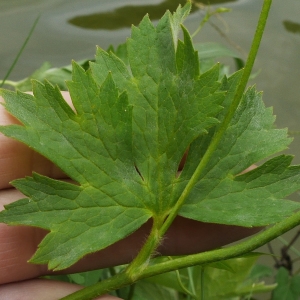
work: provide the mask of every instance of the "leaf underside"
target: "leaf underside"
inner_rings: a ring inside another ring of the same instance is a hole
[[[35,263],[47,264],[50,269],[60,270],[69,267],[85,255],[102,249],[124,238],[136,230],[150,218],[162,220],[167,216],[185,187],[206,150],[216,129],[222,125],[222,120],[230,104],[240,78],[240,72],[220,81],[218,64],[206,73],[199,74],[199,58],[193,47],[189,33],[181,24],[191,8],[188,3],[173,14],[167,11],[155,28],[146,15],[138,27],[133,27],[131,37],[126,44],[126,64],[112,52],[106,52],[98,47],[95,61],[87,72],[74,62],[71,81],[67,82],[74,109],[69,106],[62,97],[58,88],[46,82],[33,81],[33,95],[2,90],[6,109],[20,121],[22,125],[1,126],[0,131],[7,136],[19,140],[51,160],[71,178],[74,182],[62,182],[35,173],[30,177],[16,180],[11,183],[27,197],[9,205],[0,214],[0,221],[8,224],[36,226],[49,230],[31,261]],[[274,129],[272,111],[264,107],[259,93],[252,87],[246,93],[218,148],[188,197],[180,212],[182,216],[200,221],[245,226],[259,226],[274,223],[289,215],[299,207],[298,203],[282,199],[299,188],[300,174],[298,166],[290,167],[291,157],[282,155],[269,160],[253,171],[240,175],[248,167],[286,148],[290,141],[285,130]],[[178,167],[186,149],[189,149],[187,161],[182,173],[178,175]],[[183,41],[176,39],[180,28],[183,33]]]

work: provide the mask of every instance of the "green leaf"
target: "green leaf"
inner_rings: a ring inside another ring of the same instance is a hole
[[[31,75],[24,79],[16,82],[12,81],[6,81],[6,84],[13,86],[17,90],[27,92],[32,90],[32,79],[40,81],[46,80],[53,84],[58,85],[61,90],[67,90],[66,80],[71,80],[72,69],[71,65],[64,66],[60,68],[51,68],[50,62],[44,62],[41,67],[34,71]],[[85,69],[87,69],[89,65],[89,60],[83,60],[77,63]]]
[[[122,43],[124,44],[120,44],[115,50],[114,47],[112,45],[108,48],[107,52],[110,53],[110,52],[114,54],[119,58],[127,65],[129,65],[128,58],[127,48],[127,44],[126,43]]]
[[[288,272],[285,268],[281,267],[278,271],[276,278],[277,286],[275,290],[273,291],[272,296],[272,300],[295,300],[299,299],[300,295],[300,277],[299,275],[295,276],[290,276]]]
[[[135,285],[133,297],[130,299],[135,300],[150,300],[157,299],[172,300],[177,299],[177,295],[175,291],[161,286],[143,281],[140,281]]]
[[[200,296],[202,287],[200,282],[204,283],[204,295],[207,300],[229,299],[235,297],[268,292],[274,289],[276,285],[265,285],[264,282],[259,282],[256,277],[254,278],[250,277],[253,268],[259,256],[257,255],[248,255],[247,257],[231,259],[217,263],[219,264],[214,263],[203,266],[199,266],[191,267],[193,276],[192,279],[194,283],[196,291],[196,295]],[[162,274],[145,279],[148,282],[174,289],[180,292],[184,293],[184,291],[179,284],[175,272],[167,272],[169,273]],[[181,280],[183,284],[187,289],[190,286],[191,280],[188,275],[187,269],[183,269],[179,271]],[[205,268],[203,272],[201,272],[201,268]],[[203,281],[201,281],[201,277],[204,276]]]
[[[270,277],[273,275],[274,271],[274,270],[272,267],[260,264],[255,264],[251,271],[250,275],[248,276],[253,280],[258,280],[262,279],[266,277]]]
[[[2,91],[7,110],[21,121],[22,125],[1,126],[2,133],[26,144],[55,163],[76,183],[61,182],[36,174],[31,177],[14,181],[13,185],[28,197],[7,206],[0,216],[0,221],[13,225],[20,224],[40,227],[50,231],[31,260],[35,263],[48,264],[49,268],[58,270],[68,267],[85,255],[104,248],[125,237],[136,230],[151,217],[163,220],[176,200],[172,197],[178,166],[186,149],[193,140],[219,121],[214,117],[222,108],[218,105],[223,99],[223,93],[219,92],[218,67],[200,76],[197,55],[192,46],[190,36],[184,28],[184,41],[175,42],[174,35],[180,28],[180,23],[186,15],[190,5],[180,8],[173,17],[168,11],[155,28],[147,17],[133,30],[131,39],[127,42],[130,70],[113,54],[99,49],[91,70],[86,71],[77,64],[73,62],[72,81],[67,83],[75,111],[64,101],[58,89],[47,82],[43,84],[33,80],[33,96],[18,92]]]
[[[73,274],[68,275],[69,278],[71,282],[81,285],[86,286],[90,286],[97,283],[98,282],[102,279],[103,275],[103,273],[107,270],[103,269],[100,269],[102,270],[96,270],[85,272]]]
[[[239,55],[235,52],[229,48],[221,44],[209,42],[205,43],[195,43],[194,46],[197,51],[198,51],[199,57],[201,59],[208,59],[222,57],[227,57],[240,58],[240,55]]]
[[[299,208],[299,204],[288,200],[282,201],[285,197],[298,189],[300,180],[299,166],[289,166],[293,157],[281,155],[266,162],[256,169],[245,174],[240,174],[243,170],[273,154],[285,149],[292,139],[287,138],[286,130],[278,130],[273,127],[274,117],[271,110],[265,108],[261,99],[261,94],[250,88],[246,93],[229,127],[221,140],[219,149],[214,154],[198,182],[189,196],[179,215],[200,221],[245,226],[259,226],[271,224],[281,220]],[[194,161],[199,160],[205,151],[210,140],[208,137],[200,137],[191,145],[189,156],[186,167],[181,176],[182,184],[187,180],[194,170]],[[234,82],[237,75],[228,82]]]
[[[201,267],[195,267],[193,271],[195,287],[196,287],[197,295],[201,295],[202,291],[201,291],[204,287],[204,295],[205,299],[213,300],[224,299],[229,299],[232,297],[242,296],[271,291],[276,286],[272,285],[266,285],[262,282],[257,282],[248,278],[249,275],[253,267],[257,260],[258,256],[256,255],[242,258],[237,258],[224,261],[230,267],[231,271],[224,270],[208,266],[204,266],[204,272],[202,272],[202,276],[204,276],[201,281]]]
[[[169,272],[150,277],[143,281],[147,282],[174,289],[175,290],[183,293],[185,292],[178,282],[178,279],[175,271],[171,272]],[[180,273],[180,277],[182,282],[185,287],[188,287],[189,283],[189,279],[186,273],[181,270]]]

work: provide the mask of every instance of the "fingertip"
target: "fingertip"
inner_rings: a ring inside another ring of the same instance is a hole
[[[75,292],[83,288],[83,287],[78,285],[59,281],[43,279],[33,279],[24,281],[11,283],[0,286],[0,294],[2,300],[20,300],[18,299],[27,300],[36,300],[40,299],[47,300],[59,299]],[[120,300],[122,299],[109,295],[102,295],[94,300]]]

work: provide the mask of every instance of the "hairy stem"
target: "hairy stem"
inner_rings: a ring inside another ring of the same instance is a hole
[[[154,249],[156,249],[160,241],[158,233],[158,229],[161,223],[161,222],[154,218],[153,225],[150,233],[146,241],[141,250],[136,257],[128,266],[124,271],[108,279],[94,285],[90,287],[85,288],[61,299],[62,300],[86,300],[93,299],[98,296],[102,295],[110,291],[122,288],[122,287],[134,284],[141,276],[146,268],[147,268],[152,254]]]
[[[164,262],[149,266],[143,273],[140,279],[149,277],[163,273],[191,266],[211,263],[241,256],[254,250],[267,243],[295,227],[300,224],[300,211],[287,218],[262,232],[252,237],[247,240],[236,245],[220,249],[205,252],[172,259]]]
[[[129,265],[125,271],[127,274],[133,281],[134,282],[147,267],[155,249],[157,248],[160,242],[159,229],[161,226],[161,222],[154,218],[154,220],[152,228],[150,233],[145,243],[140,251],[136,257]]]
[[[247,240],[236,245],[224,248],[186,256],[184,257],[177,258],[153,265],[148,266],[135,280],[139,280],[160,274],[196,265],[201,265],[233,258],[243,255],[252,251],[276,238],[300,224],[300,211],[264,231],[252,237]],[[61,299],[62,300],[89,300],[113,290],[132,284],[132,279],[124,272],[109,279],[96,284],[90,287],[85,288],[75,293]]]

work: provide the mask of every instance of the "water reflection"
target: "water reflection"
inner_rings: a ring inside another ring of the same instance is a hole
[[[102,12],[86,15],[77,16],[73,18],[68,20],[68,23],[82,28],[89,29],[103,29],[114,30],[119,29],[125,27],[129,27],[133,24],[136,25],[140,22],[144,15],[148,13],[153,21],[154,20],[160,19],[166,10],[175,11],[179,4],[184,5],[186,2],[186,0],[166,0],[161,3],[157,5],[150,5],[134,6],[130,5],[121,7],[109,12]],[[201,0],[201,3],[209,5],[218,4],[229,2],[234,2],[238,0]],[[193,10],[199,9],[193,4]],[[193,2],[200,2],[200,0]]]
[[[284,23],[283,24],[285,28],[288,32],[295,33],[296,33],[300,34],[300,23],[293,22],[291,21],[286,20],[282,22]]]
[[[235,2],[238,0],[203,0],[201,1],[195,1],[193,2],[197,2],[207,5],[212,5],[231,2]]]

